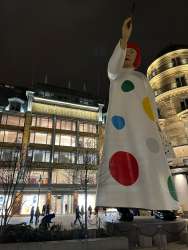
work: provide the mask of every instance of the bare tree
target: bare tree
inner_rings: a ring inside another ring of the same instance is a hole
[[[79,173],[77,177],[79,178],[80,185],[80,189],[83,190],[84,190],[85,196],[85,226],[84,228],[85,232],[85,236],[87,239],[88,235],[88,231],[87,216],[88,218],[87,209],[87,205],[88,185],[89,183],[95,184],[95,180],[93,180],[92,172],[91,168],[93,165],[93,151],[92,149],[94,145],[93,146],[93,142],[92,138],[87,138],[86,143],[85,141],[85,146],[84,150],[80,151],[81,154],[83,158],[82,164],[83,162],[83,166],[82,170],[78,170],[78,174]]]
[[[28,161],[21,161],[21,163],[18,159],[18,161],[14,161],[4,162],[1,164],[0,173],[0,185],[3,191],[4,198],[3,203],[1,209],[0,226],[0,230],[2,231],[4,227],[8,224],[13,215],[18,212],[18,200],[22,197],[25,186],[28,182],[29,178],[29,167],[30,165]]]

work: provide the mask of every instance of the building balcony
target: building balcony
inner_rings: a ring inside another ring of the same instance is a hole
[[[177,86],[177,84],[175,81],[174,83],[170,83],[156,90],[154,90],[155,96],[156,97],[160,95],[169,91],[183,87],[188,87],[188,83],[185,83],[187,84],[181,86]]]
[[[165,101],[170,98],[175,97],[181,96],[180,97],[184,95],[188,95],[188,86],[183,86],[181,87],[169,90],[157,96],[156,97],[156,102],[159,103],[163,101]]]
[[[167,81],[168,81],[169,83],[170,79],[174,79],[178,76],[176,75],[188,75],[188,64],[184,65],[181,65],[168,69],[164,71],[159,74],[158,74],[151,79],[149,81],[152,88],[153,89],[157,89],[161,87],[161,85]]]
[[[180,66],[187,64],[188,64],[188,49],[186,48],[182,48],[178,49],[175,49],[169,52],[165,53],[150,64],[149,68],[148,66],[147,75],[148,79],[150,80],[157,75],[167,70],[175,67]]]

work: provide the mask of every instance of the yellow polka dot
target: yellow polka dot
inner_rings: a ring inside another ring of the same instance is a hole
[[[155,121],[155,116],[153,111],[151,101],[150,103],[149,97],[144,97],[143,101],[142,102],[143,108],[148,117],[153,121]]]

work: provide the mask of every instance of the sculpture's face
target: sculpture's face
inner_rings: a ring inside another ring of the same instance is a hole
[[[123,67],[126,68],[134,68],[134,64],[137,54],[136,50],[132,48],[127,48],[126,55],[126,56]]]

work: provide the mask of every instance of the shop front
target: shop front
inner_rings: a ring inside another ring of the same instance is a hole
[[[61,214],[69,214],[73,213],[73,195],[71,194],[58,194],[56,195],[52,195],[51,200],[51,207],[52,211],[54,211],[56,215]]]
[[[90,193],[88,193],[87,198],[87,209],[90,205],[91,206],[93,211],[94,211],[95,207],[96,198],[96,194]],[[85,194],[83,193],[79,193],[78,196],[78,205],[81,210],[82,205],[85,209]]]
[[[43,205],[45,205],[46,204],[47,196],[46,194],[39,194],[41,195],[35,194],[23,194],[21,209],[20,214],[23,215],[29,215],[32,207],[34,207],[34,210],[36,210],[38,204],[40,212],[42,213],[42,209]]]

